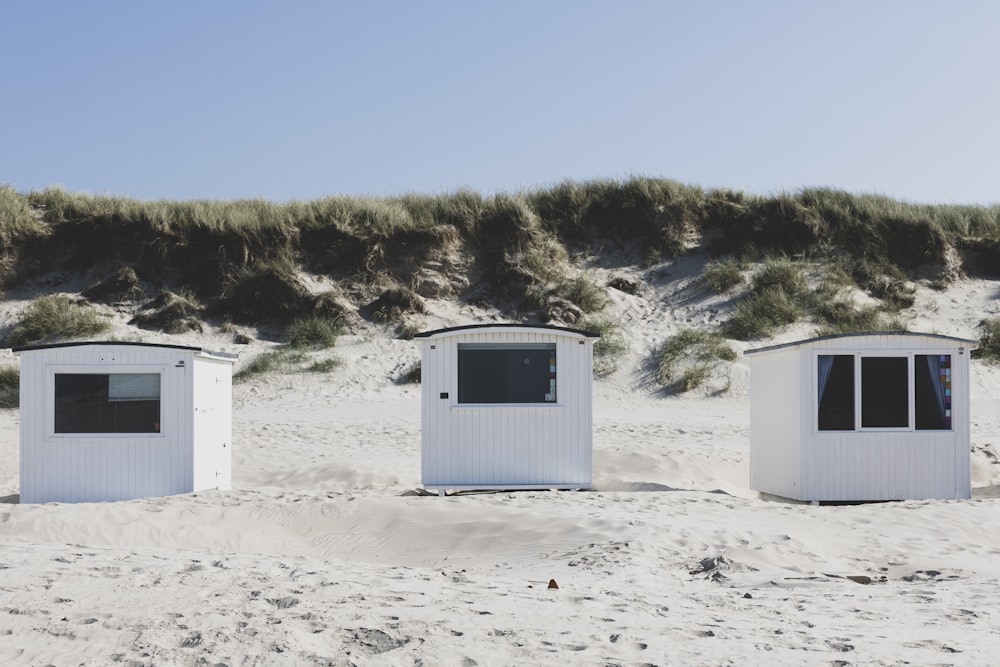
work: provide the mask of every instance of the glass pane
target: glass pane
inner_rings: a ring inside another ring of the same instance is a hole
[[[487,346],[482,345],[458,346],[458,370],[459,376],[458,403],[543,403],[556,401],[556,363],[555,344],[542,346],[538,345],[522,346],[505,345]]]
[[[55,433],[159,433],[160,427],[159,374],[55,374]],[[156,398],[134,397],[126,400],[111,397],[111,377],[146,377],[150,375],[155,378]]]
[[[160,395],[160,377],[158,373],[131,373],[129,374],[112,374],[108,375],[109,385],[109,400],[118,401],[159,399]]]
[[[876,428],[905,428],[909,426],[908,402],[909,389],[908,380],[908,359],[904,357],[862,357],[861,362],[861,418],[863,427]]]
[[[818,430],[852,430],[856,428],[855,417],[854,355],[820,355],[817,361],[818,369]]]
[[[952,376],[950,355],[915,355],[914,361],[915,409],[915,427],[919,430],[950,430],[952,426]]]

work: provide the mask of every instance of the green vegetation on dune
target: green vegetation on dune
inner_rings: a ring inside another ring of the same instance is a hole
[[[802,268],[785,257],[775,257],[765,260],[752,279],[749,292],[738,302],[734,313],[723,326],[723,332],[731,338],[747,340],[771,335],[782,326],[794,323],[807,313],[812,302],[812,297]]]
[[[829,316],[828,320],[820,325],[815,332],[815,336],[825,336],[837,334],[869,332],[896,332],[905,331],[909,329],[904,321],[894,315],[883,313],[873,307],[844,309],[838,314]]]
[[[713,262],[706,265],[702,272],[702,279],[709,288],[717,292],[726,292],[741,284],[743,280],[742,273],[738,265],[735,261],[730,260],[723,262]]]
[[[14,408],[19,407],[19,387],[20,383],[19,368],[15,366],[5,366],[0,368],[0,408]]]
[[[492,251],[527,250],[547,234],[567,244],[603,238],[624,243],[637,240],[666,257],[683,251],[687,234],[709,234],[715,249],[739,250],[751,242],[764,251],[798,253],[833,248],[907,269],[940,259],[946,242],[961,237],[1000,238],[1000,207],[910,204],[885,197],[820,188],[804,189],[798,193],[764,196],[723,189],[705,190],[666,179],[636,178],[625,180],[572,181],[522,194],[499,194],[489,198],[467,190],[435,196],[409,194],[390,198],[329,197],[303,202],[274,203],[264,200],[144,201],[123,197],[76,194],[55,187],[18,196],[9,186],[0,186],[0,211],[15,211],[3,217],[6,227],[15,221],[23,231],[36,230],[34,208],[47,223],[83,222],[95,226],[129,227],[181,241],[203,233],[236,243],[224,247],[245,251],[226,259],[245,264],[257,259],[276,259],[283,253],[336,251],[337,240],[358,242],[367,252],[360,257],[339,258],[355,266],[378,258],[380,241],[426,236],[432,239],[455,229],[463,238],[493,245]],[[325,233],[326,248],[302,248],[299,237]]]
[[[735,360],[737,356],[735,351],[720,334],[696,329],[683,329],[666,341],[656,355],[657,379],[664,387],[678,391],[689,391],[702,386],[721,363]]]
[[[592,313],[597,312],[604,308],[608,302],[606,290],[600,286],[589,276],[582,275],[564,283],[559,289],[559,293],[576,305],[585,313]]]
[[[781,327],[795,322],[805,315],[805,310],[798,299],[779,286],[768,288],[760,292],[750,294],[739,302],[733,314],[724,324],[722,330],[729,337],[741,340],[747,340],[771,336]]]
[[[303,351],[295,348],[280,348],[260,353],[251,359],[239,370],[233,375],[233,381],[237,383],[245,381],[252,377],[274,372],[290,372],[300,370],[302,364],[308,359],[308,355]]]
[[[343,325],[339,320],[313,315],[313,316],[297,319],[290,324],[286,332],[288,346],[295,348],[302,348],[323,349],[333,347],[336,343],[337,339],[344,331]]]
[[[0,185],[0,239],[5,247],[13,244],[17,236],[27,236],[40,233],[42,229],[42,225],[33,213],[28,198],[20,195],[10,185]]]
[[[343,365],[343,360],[336,356],[317,359],[310,353],[335,347],[338,338],[344,331],[343,323],[339,320],[319,315],[313,315],[296,319],[287,326],[285,332],[286,343],[271,350],[263,352],[252,358],[234,375],[234,381],[243,382],[252,377],[275,372],[303,372],[326,373],[332,372]]]
[[[980,322],[980,328],[981,332],[978,349],[972,351],[971,356],[975,358],[979,358],[994,363],[1000,363],[1000,318],[990,318]]]
[[[420,361],[416,361],[400,374],[396,379],[397,384],[420,384],[422,377],[422,365]]]
[[[342,196],[278,203],[257,199],[222,201],[151,201],[73,193],[55,187],[23,194],[0,185],[0,280],[6,286],[49,270],[110,273],[125,266],[140,276],[156,276],[204,312],[244,323],[268,322],[282,326],[313,317],[342,321],[359,315],[405,328],[427,298],[465,298],[494,306],[514,319],[542,319],[573,324],[585,313],[599,314],[609,301],[605,287],[571,266],[572,257],[600,255],[603,263],[630,265],[676,257],[698,247],[714,257],[766,258],[756,272],[747,262],[728,260],[706,266],[704,284],[737,300],[736,312],[726,326],[727,335],[742,338],[764,336],[807,315],[826,326],[885,326],[857,308],[818,309],[817,293],[800,280],[803,265],[835,267],[841,281],[878,299],[886,311],[897,312],[913,303],[912,279],[918,276],[944,282],[954,275],[955,261],[968,272],[996,275],[1000,261],[1000,206],[923,205],[823,188],[763,196],[725,189],[708,190],[665,179],[638,177],[622,180],[567,181],[547,188],[486,196],[467,190],[438,195],[409,194],[382,198]],[[301,282],[302,271],[333,281],[338,289],[320,295]]]
[[[40,297],[29,306],[19,322],[8,335],[4,344],[9,347],[13,347],[90,336],[104,332],[110,328],[108,320],[102,317],[91,307],[78,304],[67,296],[49,295]]]
[[[620,324],[610,319],[601,317],[589,317],[581,320],[574,325],[581,330],[597,333],[600,337],[595,341],[593,352],[593,372],[596,377],[602,377],[610,375],[617,371],[621,360],[628,351],[629,347],[625,333]]]

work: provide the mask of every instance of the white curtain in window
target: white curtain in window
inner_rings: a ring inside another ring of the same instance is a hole
[[[156,373],[134,373],[130,374],[109,374],[109,382],[108,397],[109,401],[125,401],[154,400],[160,398],[160,375]]]
[[[818,398],[821,403],[832,370],[834,359],[834,355],[820,355],[818,358]]]

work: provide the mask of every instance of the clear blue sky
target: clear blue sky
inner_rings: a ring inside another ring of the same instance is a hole
[[[467,186],[485,193],[550,186],[567,179],[663,177],[705,187],[724,186],[764,194],[823,185],[929,203],[1000,203],[1000,2],[951,0],[722,1],[454,0],[260,1],[6,0],[0,6],[0,181],[23,191],[58,185],[70,190],[169,199],[262,197],[278,201],[336,195],[439,194]]]

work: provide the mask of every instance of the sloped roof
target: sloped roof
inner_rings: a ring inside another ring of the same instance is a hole
[[[861,332],[829,335],[799,340],[781,344],[746,350],[742,353],[746,355],[774,351],[782,349],[795,347],[806,344],[812,344],[820,341],[844,338],[867,338],[881,336],[903,336],[919,338],[932,338],[951,341],[960,344],[968,345],[973,348],[978,347],[978,341],[939,334],[902,331],[885,331],[881,332]]]
[[[437,335],[484,329],[533,329],[550,330],[556,332],[574,334],[589,338],[599,338],[600,334],[589,331],[553,325],[541,324],[501,323],[487,323],[450,327],[417,333],[413,338],[429,338]]]
[[[56,343],[19,346],[11,348],[14,354],[26,351],[86,346],[129,346],[153,348],[166,348],[192,351],[224,359],[236,360],[238,355],[230,353],[213,351],[201,347],[159,343],[148,343],[125,341],[73,341]]]

